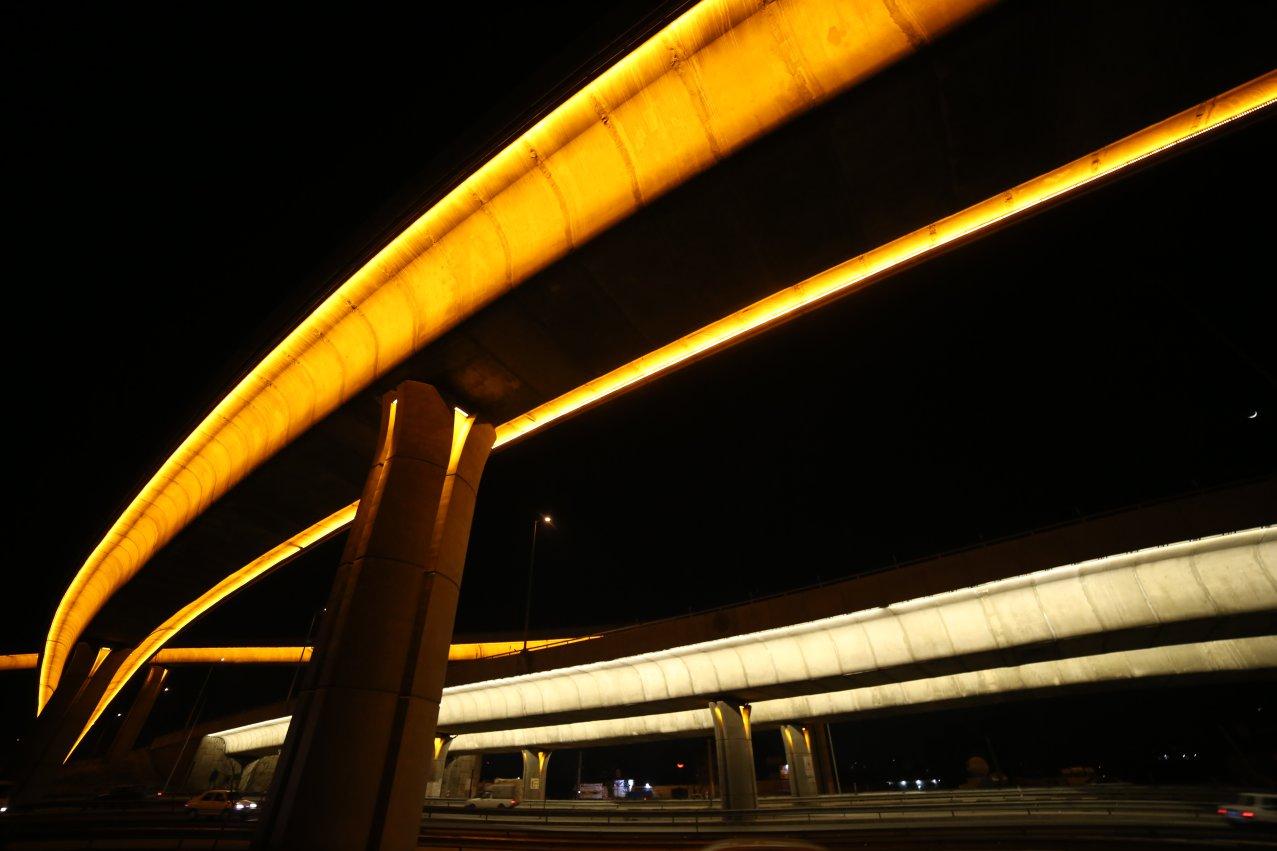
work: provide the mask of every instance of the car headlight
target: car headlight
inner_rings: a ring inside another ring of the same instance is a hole
[[[257,808],[258,804],[254,802],[249,802],[248,806],[251,810]]]
[[[236,810],[243,810],[244,808],[244,804],[242,803],[237,803],[234,805]]]

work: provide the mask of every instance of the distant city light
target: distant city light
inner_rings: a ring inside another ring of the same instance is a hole
[[[677,761],[676,766],[677,769],[681,769],[685,768],[685,764],[682,762],[678,762]]]

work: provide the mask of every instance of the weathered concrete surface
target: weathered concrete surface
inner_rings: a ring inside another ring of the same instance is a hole
[[[806,728],[790,724],[780,726],[780,731],[785,749],[786,761],[789,767],[789,781],[791,794],[795,796],[808,797],[820,794],[817,773],[808,732]]]
[[[552,752],[547,750],[521,749],[520,800],[533,801],[544,801],[546,797],[545,785],[549,762]]]
[[[722,701],[714,701],[709,704],[709,713],[713,725],[719,790],[722,807],[729,810],[751,810],[757,807],[757,789],[750,723],[750,708],[746,705],[739,706]]]
[[[478,754],[463,754],[454,757],[446,764],[441,791],[441,797],[455,799],[463,799],[471,797],[476,794],[482,765],[482,756]]]
[[[493,441],[493,429],[455,413],[431,386],[406,381],[384,399],[381,449],[371,470],[333,589],[271,792],[273,803],[257,833],[257,847],[276,849],[406,848],[414,844],[434,750],[436,721],[478,482]]]
[[[149,668],[143,685],[128,711],[107,752],[107,761],[117,761],[123,759],[134,747],[141,730],[149,716],[161,692],[168,673],[167,669],[157,666]]]

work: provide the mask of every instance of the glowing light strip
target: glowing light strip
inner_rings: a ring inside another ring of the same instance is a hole
[[[520,652],[523,647],[522,641],[503,641],[499,642],[464,643],[450,645],[449,661],[473,661]],[[528,651],[533,652],[553,647],[593,640],[600,636],[597,635],[552,639],[528,640],[527,645]]]
[[[300,664],[310,661],[313,649],[308,646],[262,646],[258,647],[209,647],[187,648],[164,648],[155,653],[149,660],[150,664],[168,666],[190,664]]]
[[[159,665],[206,664],[224,662],[228,664],[296,664],[308,662],[312,654],[312,648],[299,646],[274,646],[270,647],[233,647],[163,648],[148,660],[150,664]],[[453,643],[449,650],[449,661],[473,661],[520,652],[524,646],[520,640],[491,642]],[[0,671],[36,669],[40,660],[37,653],[0,654]],[[587,636],[532,640],[527,643],[527,649],[532,653],[546,648],[591,640],[599,636]]]
[[[230,647],[166,648],[159,651],[149,660],[152,665],[169,665],[222,663],[233,664],[298,664],[310,661],[313,648],[306,646],[273,646],[269,647]],[[458,643],[450,644],[448,661],[473,661],[520,651],[523,642],[498,642]],[[589,640],[598,636],[535,640],[527,642],[529,651],[536,651],[548,647]],[[25,654],[31,657],[29,667],[34,667],[36,654]],[[5,668],[4,657],[0,657],[0,670]]]
[[[357,503],[352,503],[279,545],[225,578],[207,592],[169,618],[141,642],[131,651],[113,677],[98,704],[72,748],[72,752],[109,704],[133,675],[174,635],[228,596],[259,578],[274,568],[296,557],[309,548],[346,528],[353,519]]]
[[[849,260],[757,302],[570,391],[498,427],[495,447],[503,446],[563,418],[754,333],[780,323],[824,302],[978,234],[1017,218],[1149,158],[1273,103],[1277,95],[1277,72],[1273,72],[984,201]]]
[[[1157,155],[1270,105],[1277,99],[1277,71],[1265,75],[1054,170],[861,255],[777,293],[618,368],[497,427],[495,447],[504,446],[546,426],[744,338],[818,306],[822,302],[930,256],[964,240],[1021,217]],[[238,587],[228,580],[216,586],[227,590],[200,611],[205,610]],[[353,520],[356,503],[342,510],[345,519],[334,533]],[[154,649],[164,643],[147,641]],[[316,525],[327,525],[337,514]],[[119,690],[108,690],[108,701]]]
[[[67,655],[96,613],[176,533],[265,460],[399,363],[567,252],[769,130],[916,50],[917,46],[990,4],[988,0],[803,0],[703,0],[575,93],[449,192],[345,282],[234,387],[162,465],[91,553],[66,592],[49,629],[40,669],[38,705],[41,710],[60,678]]]
[[[95,708],[67,755],[67,760],[88,732],[134,674],[185,626],[238,590],[300,554],[308,548],[347,528],[354,518],[358,505],[356,501],[295,536],[226,578],[180,611],[151,633],[131,651],[108,684]],[[454,412],[453,438],[449,459],[449,473],[455,473],[466,438],[474,424],[474,418],[457,408]],[[394,428],[398,400],[392,400],[389,411],[385,442],[381,450],[383,460],[393,452]],[[99,663],[107,652],[105,648],[99,655]],[[226,661],[224,653],[217,661]],[[470,653],[479,652],[471,647]]]

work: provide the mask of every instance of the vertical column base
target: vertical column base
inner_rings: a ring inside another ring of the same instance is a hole
[[[15,791],[12,803],[26,805],[37,802],[49,791],[63,764],[69,757],[80,735],[119,666],[128,654],[128,649],[106,649],[95,651],[82,644],[77,647],[63,673],[62,681],[37,721],[36,729],[27,743],[31,746],[21,753],[14,766]]]
[[[463,754],[454,757],[445,767],[441,792],[443,797],[451,799],[467,799],[477,794],[483,757],[479,754]]]
[[[434,758],[431,764],[429,778],[426,789],[426,798],[441,798],[447,754],[453,737],[446,735],[435,735]]]
[[[719,785],[723,809],[729,811],[729,819],[746,820],[753,816],[748,812],[757,809],[757,790],[749,715],[750,709],[747,704],[736,707],[722,701],[713,701],[709,705],[714,727]]]
[[[130,708],[107,753],[108,762],[115,763],[123,760],[134,747],[142,728],[149,716],[162,689],[169,670],[162,667],[151,666],[142,687]]]
[[[810,746],[815,766],[819,794],[830,795],[841,794],[837,774],[828,722],[820,722],[807,725]]]
[[[527,801],[542,801],[546,800],[545,787],[545,781],[551,752],[523,749],[521,753],[522,757],[521,790],[520,800]]]
[[[808,729],[792,725],[783,725],[780,729],[785,749],[786,758],[789,768],[789,782],[791,795],[795,797],[813,797],[819,794]]]
[[[495,436],[494,429],[450,407],[433,387],[406,380],[382,400],[381,438],[359,504],[274,779],[270,799],[253,846],[274,851],[312,851],[357,849],[393,851],[415,847],[432,767],[440,755],[436,735],[438,711],[478,484]]]

